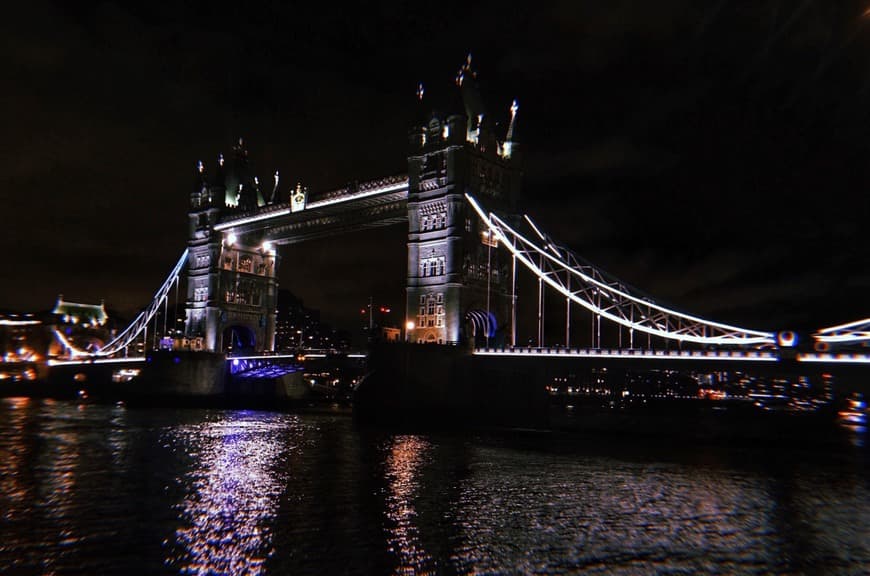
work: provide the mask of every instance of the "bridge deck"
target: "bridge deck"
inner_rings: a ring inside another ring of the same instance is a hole
[[[547,347],[543,348],[479,348],[474,350],[474,355],[482,356],[562,358],[653,359],[718,360],[725,361],[762,362],[779,362],[782,358],[778,352],[772,351],[740,350],[689,350],[603,349],[581,348]],[[870,364],[870,355],[864,354],[799,353],[794,357],[798,362],[819,363],[833,363]]]

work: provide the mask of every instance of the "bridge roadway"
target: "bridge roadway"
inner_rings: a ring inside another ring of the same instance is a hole
[[[539,348],[478,348],[473,351],[474,356],[494,361],[500,359],[506,362],[532,362],[551,361],[553,368],[574,362],[589,366],[626,370],[722,370],[743,371],[757,375],[806,376],[830,374],[839,382],[854,390],[870,392],[870,354],[848,353],[818,353],[802,352],[787,349],[783,351],[761,350],[712,350],[582,349],[555,347]]]
[[[431,349],[452,348],[460,356],[466,356],[482,369],[494,369],[503,374],[529,371],[542,374],[572,368],[604,368],[617,371],[641,371],[654,370],[739,371],[760,376],[764,375],[781,377],[833,375],[837,388],[870,393],[870,355],[850,353],[813,353],[766,350],[726,350],[704,351],[700,350],[592,349],[556,347],[550,348],[479,348],[464,354],[458,347],[402,343],[398,348],[408,347],[421,353]],[[95,389],[98,381],[104,383],[98,387],[110,396],[114,387],[119,391],[147,365],[146,357],[124,358],[102,358],[49,361],[51,380],[69,387]],[[285,373],[298,371],[305,360],[316,361],[330,356],[322,351],[312,351],[300,357],[295,354],[277,354],[228,356],[224,358],[227,368],[225,373],[237,377],[275,377]],[[365,359],[367,354],[358,352],[345,355],[357,361]],[[181,364],[187,364],[192,356],[188,354]],[[220,360],[211,354],[213,360]]]
[[[213,227],[217,231],[232,233],[241,238],[246,235],[254,235],[278,245],[283,245],[336,235],[341,233],[392,225],[407,221],[408,176],[395,176],[318,195],[305,204],[304,208],[294,211],[290,203],[275,204],[260,208],[255,211],[237,215],[229,215]]]
[[[473,356],[514,357],[616,359],[637,360],[686,360],[691,361],[722,362],[735,361],[752,363],[759,362],[780,362],[785,359],[778,353],[771,351],[718,350],[714,351],[690,350],[605,349],[551,347],[537,348],[532,347],[500,348],[485,347],[474,349]],[[824,365],[870,365],[870,354],[844,353],[797,353],[792,360],[800,363]],[[74,360],[48,360],[49,366],[101,364],[122,365],[132,363],[144,363],[147,358],[139,356],[120,358],[91,358]],[[262,354],[258,355],[227,356],[227,362],[298,359],[300,355],[294,354]],[[301,353],[303,359],[318,359],[328,357],[326,352]],[[366,354],[362,352],[343,354],[351,358],[363,358]]]
[[[572,349],[560,347],[530,348],[477,348],[472,354],[479,356],[513,357],[598,358],[604,359],[659,360],[669,359],[678,360],[711,361],[769,362],[781,362],[787,358],[773,351],[737,350],[657,350],[635,349]],[[829,353],[796,353],[793,358],[796,362],[828,365],[845,364],[870,364],[870,355],[865,354]]]

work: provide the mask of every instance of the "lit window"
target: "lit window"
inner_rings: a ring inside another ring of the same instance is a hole
[[[242,256],[239,260],[238,271],[244,272],[251,273],[253,268],[253,260],[251,256]]]

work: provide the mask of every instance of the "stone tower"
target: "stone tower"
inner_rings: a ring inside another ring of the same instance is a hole
[[[220,156],[213,178],[209,179],[202,162],[198,163],[197,177],[190,199],[188,249],[187,296],[186,307],[185,336],[197,342],[196,347],[214,351],[218,348],[217,333],[221,313],[217,297],[219,293],[219,272],[218,265],[221,249],[221,235],[213,230],[220,217],[224,195],[224,158]]]
[[[471,194],[488,210],[513,212],[519,195],[521,174],[518,164],[518,147],[514,140],[516,105],[511,106],[509,127],[504,141],[495,137],[496,126],[483,106],[470,56],[456,76],[455,101],[446,114],[433,111],[418,116],[418,123],[410,132],[408,212],[408,265],[406,315],[408,341],[424,343],[455,343],[475,341],[478,345],[503,343],[511,332],[511,281],[509,265],[466,200],[465,193]],[[427,109],[421,85],[417,93],[421,110]]]
[[[218,352],[257,352],[270,351],[274,349],[278,258],[275,248],[254,233],[239,237],[228,231],[221,231],[221,218],[252,211],[264,205],[257,178],[253,176],[242,141],[238,140],[231,169],[227,170],[222,155],[212,179],[208,178],[201,162],[198,167],[198,177],[190,199],[188,253],[187,296],[185,334],[195,348]]]

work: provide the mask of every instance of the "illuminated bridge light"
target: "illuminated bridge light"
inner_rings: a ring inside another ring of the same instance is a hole
[[[870,355],[866,355],[856,354],[852,355],[844,354],[833,355],[826,353],[824,354],[799,354],[796,359],[800,362],[804,362],[811,363],[815,362],[834,363],[870,364]]]
[[[738,351],[706,352],[703,356],[694,354],[685,354],[678,351],[652,350],[647,351],[639,350],[632,350],[604,349],[599,350],[583,349],[557,349],[543,348],[537,349],[529,348],[503,349],[482,348],[474,350],[473,354],[479,356],[511,357],[522,356],[557,356],[563,358],[616,358],[659,359],[668,358],[678,360],[691,360],[696,359],[731,361],[764,362],[779,362],[779,357],[768,353],[757,356],[747,356]]]
[[[532,239],[527,238],[496,214],[486,212],[471,195],[465,194],[466,198],[485,226],[494,232],[496,240],[508,250],[515,259],[533,273],[539,280],[555,290],[570,301],[580,305],[599,317],[634,330],[676,341],[712,345],[747,345],[776,343],[774,333],[746,329],[715,322],[673,310],[655,303],[639,294],[634,294],[627,286],[590,266],[563,247],[561,251],[554,248],[554,244],[527,215],[523,219],[533,232]],[[610,301],[605,305],[601,303],[602,298]]]
[[[394,182],[386,182],[382,184],[372,183],[363,184],[359,192],[338,194],[333,197],[307,203],[306,210],[310,210],[353,201],[388,193],[408,190],[408,181],[406,177]],[[271,210],[250,216],[228,220],[215,225],[213,230],[220,231],[235,227],[290,215],[292,211],[290,207],[277,210]]]

